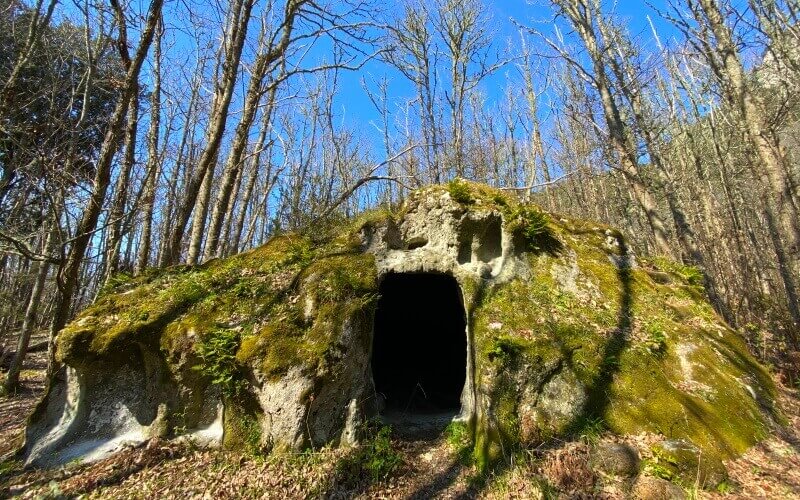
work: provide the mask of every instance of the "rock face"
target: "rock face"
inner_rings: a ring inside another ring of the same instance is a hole
[[[682,500],[686,498],[684,491],[678,486],[666,480],[659,478],[646,476],[642,476],[636,482],[632,491],[632,497],[638,500]]]
[[[704,456],[701,450],[691,443],[684,440],[665,440],[652,447],[654,459],[665,472],[686,484],[698,484],[702,486],[715,486],[727,479],[726,468],[716,455]]]
[[[629,445],[618,443],[607,443],[597,447],[593,455],[593,465],[608,474],[623,476],[635,476],[639,473],[640,465],[640,458],[637,450]]]
[[[440,273],[456,279],[463,299],[466,322],[466,374],[458,416],[473,432],[476,459],[483,465],[521,446],[531,446],[558,435],[579,434],[588,426],[601,426],[620,434],[651,432],[686,443],[704,456],[720,460],[735,456],[757,441],[780,416],[773,407],[774,389],[766,372],[751,357],[741,339],[719,319],[707,303],[691,269],[664,261],[636,261],[619,233],[601,225],[551,217],[500,192],[461,181],[414,192],[399,212],[374,211],[315,236],[281,235],[251,252],[193,267],[178,267],[134,279],[121,278],[58,336],[57,357],[61,366],[49,383],[47,394],[30,419],[23,453],[28,463],[47,465],[100,457],[128,442],[137,444],[153,436],[181,436],[223,446],[279,450],[357,442],[365,422],[380,412],[381,397],[375,393],[371,365],[374,314],[383,278],[391,273]]]

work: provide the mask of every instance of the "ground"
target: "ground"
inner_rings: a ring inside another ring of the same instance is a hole
[[[392,437],[385,441],[389,448],[366,454],[363,449],[318,450],[296,455],[255,457],[239,453],[200,449],[184,444],[156,440],[93,464],[72,464],[56,470],[20,470],[19,464],[6,459],[0,466],[0,497],[31,498],[84,495],[89,498],[236,498],[240,497],[289,498],[321,497],[332,498],[625,498],[631,481],[591,469],[592,449],[603,443],[621,439],[605,435],[587,435],[580,441],[555,443],[519,454],[515,463],[484,476],[480,476],[459,444],[458,437],[451,432],[431,439],[411,440]],[[796,391],[780,386],[781,404],[790,424],[784,431],[775,433],[738,459],[727,463],[730,478],[724,492],[685,490],[688,498],[800,498],[800,400]],[[0,454],[6,456],[20,441],[25,419],[43,390],[45,353],[35,353],[27,360],[22,378],[22,390],[14,397],[0,399]],[[640,435],[626,440],[638,449],[646,449],[655,436]]]

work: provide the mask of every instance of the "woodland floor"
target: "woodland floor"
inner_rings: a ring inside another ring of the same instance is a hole
[[[631,480],[606,475],[590,468],[591,445],[584,442],[565,442],[521,456],[515,465],[481,477],[472,465],[461,459],[451,439],[439,437],[431,440],[410,441],[393,438],[390,445],[403,462],[388,479],[374,480],[356,457],[358,450],[324,450],[291,456],[263,458],[216,450],[207,450],[156,440],[93,464],[73,464],[57,470],[21,470],[17,462],[6,460],[0,463],[0,498],[17,496],[23,498],[59,497],[118,498],[306,498],[627,498]],[[781,403],[791,424],[786,430],[775,434],[738,459],[728,463],[730,489],[725,493],[687,490],[687,498],[800,498],[800,401],[795,391],[781,387]],[[6,456],[20,443],[25,419],[44,388],[45,353],[36,353],[30,357],[22,374],[23,388],[16,397],[0,399],[0,456]],[[628,439],[628,443],[645,450],[654,436],[643,435]],[[599,441],[613,441],[615,437],[601,436]]]

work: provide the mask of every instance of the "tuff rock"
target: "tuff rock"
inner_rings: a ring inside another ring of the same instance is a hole
[[[705,457],[721,460],[738,455],[765,435],[765,429],[782,419],[774,407],[775,389],[766,371],[750,356],[742,339],[720,319],[680,264],[634,257],[620,232],[599,224],[551,216],[504,193],[461,181],[416,191],[398,211],[377,210],[310,235],[284,233],[253,251],[192,267],[176,267],[134,278],[121,277],[57,336],[57,364],[45,396],[29,420],[22,455],[28,464],[55,465],[77,459],[92,460],[156,436],[189,438],[204,444],[258,449],[262,451],[352,444],[362,436],[363,424],[381,411],[380,397],[376,397],[371,366],[375,310],[383,278],[396,273],[435,273],[452,277],[458,283],[466,319],[465,381],[456,418],[467,425],[473,437],[475,458],[482,465],[555,436],[579,435],[587,425],[600,426],[616,434],[659,433],[689,444]]]

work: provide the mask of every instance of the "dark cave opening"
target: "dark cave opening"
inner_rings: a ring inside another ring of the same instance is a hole
[[[387,274],[380,286],[380,297],[376,311],[371,365],[377,394],[383,401],[383,410],[388,413],[433,414],[448,412],[456,413],[460,408],[460,399],[466,377],[467,344],[466,335],[466,318],[460,289],[456,280],[450,275],[431,273]]]

